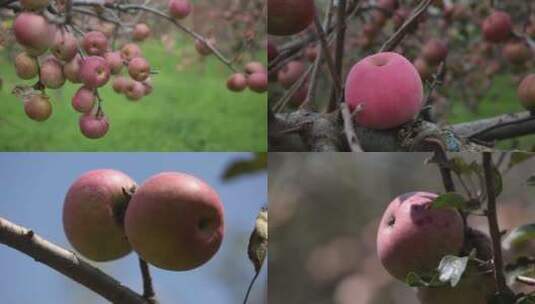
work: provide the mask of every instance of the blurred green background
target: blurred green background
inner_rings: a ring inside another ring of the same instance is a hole
[[[66,84],[61,90],[47,90],[53,104],[53,114],[47,121],[39,123],[28,119],[25,115],[22,102],[11,92],[14,86],[22,84],[32,85],[35,81],[24,81],[17,78],[12,64],[14,53],[9,53],[6,49],[0,52],[0,76],[3,80],[3,85],[0,91],[0,151],[266,151],[267,147],[266,94],[259,94],[247,90],[240,93],[234,93],[226,90],[226,78],[231,74],[230,70],[212,56],[202,59],[194,52],[191,40],[181,35],[173,47],[166,47],[163,40],[150,39],[141,45],[144,54],[158,74],[153,76],[153,93],[136,102],[132,102],[122,95],[116,94],[109,85],[99,90],[104,101],[103,108],[110,121],[110,130],[104,138],[93,140],[83,137],[78,128],[78,114],[71,108],[71,98],[79,85]],[[262,52],[256,55],[264,62],[266,54]]]

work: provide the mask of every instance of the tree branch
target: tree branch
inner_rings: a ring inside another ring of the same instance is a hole
[[[95,292],[113,303],[122,304],[149,304],[143,297],[122,284],[118,281],[82,259],[75,254],[42,238],[29,229],[19,226],[0,217],[0,243],[4,244],[21,252],[48,266]]]
[[[503,272],[504,268],[501,246],[501,234],[499,228],[497,217],[496,202],[496,191],[494,166],[492,162],[492,154],[489,152],[483,152],[483,166],[485,178],[487,197],[487,216],[489,225],[489,229],[492,241],[493,250],[494,272],[497,284],[497,289],[500,294],[506,293],[507,289],[506,280]]]

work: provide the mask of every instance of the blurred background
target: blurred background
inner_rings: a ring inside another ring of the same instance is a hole
[[[78,125],[79,114],[74,111],[71,105],[71,98],[80,86],[68,82],[58,90],[46,89],[52,103],[53,113],[47,121],[39,123],[26,117],[21,99],[11,93],[16,85],[33,85],[38,78],[26,81],[18,78],[14,68],[14,58],[21,50],[12,33],[13,11],[0,8],[0,139],[0,151],[155,151],[266,151],[267,145],[265,135],[267,131],[266,108],[266,94],[259,94],[248,90],[238,93],[230,92],[226,86],[227,79],[233,72],[213,56],[200,56],[195,49],[193,39],[165,20],[146,13],[136,14],[130,18],[122,16],[133,23],[140,22],[146,23],[151,30],[151,36],[139,44],[146,59],[157,74],[151,77],[153,92],[135,103],[112,91],[111,82],[99,90],[103,103],[103,109],[109,119],[110,128],[105,137],[97,140],[86,139],[80,132]],[[252,61],[266,62],[265,42],[265,18],[252,18],[258,11],[251,0],[247,5],[241,5],[235,0],[192,0],[193,13],[179,22],[204,36],[216,39],[216,46],[241,72],[245,63]],[[101,21],[77,13],[74,18],[88,28],[110,34],[115,28],[114,24]],[[119,30],[120,36],[114,43],[118,49],[126,42],[131,41],[131,26]],[[152,0],[150,6],[167,12],[167,0]],[[136,0],[129,3],[148,3],[141,0]],[[126,75],[126,68],[121,74]]]
[[[430,157],[431,153],[270,153],[269,160],[270,247],[269,266],[269,291],[270,303],[290,304],[410,304],[417,303],[415,291],[390,277],[380,263],[376,255],[376,236],[380,218],[387,205],[398,195],[413,191],[444,192],[439,169],[433,164],[425,164],[425,160]],[[498,210],[500,229],[510,230],[515,227],[532,222],[535,217],[535,206],[532,202],[535,189],[526,185],[526,181],[535,171],[535,162],[533,158],[510,170],[503,178],[504,192],[498,197]],[[486,218],[480,217],[476,218],[470,217],[470,225],[487,232]],[[467,160],[480,159],[480,154],[449,154]],[[506,257],[511,257],[515,252],[506,252]]]
[[[219,252],[206,264],[189,272],[173,272],[151,267],[155,290],[160,303],[196,304],[201,303],[236,304],[242,301],[247,287],[254,273],[254,269],[247,256],[248,241],[259,209],[267,203],[266,172],[258,165],[255,170],[235,170],[255,159],[253,154],[223,153],[108,153],[27,153],[1,153],[0,158],[0,182],[3,194],[0,200],[0,216],[33,230],[42,237],[65,248],[71,249],[62,228],[62,209],[64,197],[70,185],[79,176],[89,170],[100,168],[112,168],[125,172],[140,184],[151,175],[164,171],[179,171],[194,175],[204,180],[219,193],[225,209],[225,237]],[[4,278],[0,287],[1,303],[18,304],[37,303],[70,303],[103,304],[108,302],[91,291],[27,256],[0,244],[0,271]],[[119,260],[106,263],[92,263],[137,292],[142,292],[141,276],[136,255],[131,254]],[[249,304],[266,303],[267,269],[263,269],[252,291]]]

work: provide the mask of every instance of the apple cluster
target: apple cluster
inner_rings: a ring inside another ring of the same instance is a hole
[[[87,258],[99,262],[115,260],[127,255],[133,250],[148,263],[165,270],[182,271],[194,269],[209,261],[216,253],[221,245],[224,233],[223,207],[216,191],[203,181],[193,176],[177,172],[163,172],[150,177],[139,187],[132,178],[120,171],[109,169],[99,169],[87,172],[78,178],[70,187],[66,195],[63,208],[63,224],[65,233],[70,244],[81,254]]]
[[[78,38],[65,27],[59,27],[49,22],[39,11],[48,5],[48,1],[23,1],[22,5],[26,10],[18,14],[13,23],[13,31],[17,42],[25,49],[17,55],[14,62],[18,78],[29,80],[38,77],[39,81],[35,87],[41,92],[28,94],[24,99],[24,109],[29,118],[42,122],[51,116],[52,106],[49,98],[44,89],[60,89],[67,81],[81,85],[72,98],[72,106],[75,111],[80,113],[79,126],[81,133],[88,138],[101,138],[107,133],[109,126],[108,118],[102,110],[97,89],[109,83],[110,77],[114,74],[113,89],[118,93],[124,94],[129,100],[138,100],[152,91],[150,80],[150,65],[142,55],[140,47],[134,43],[127,43],[116,51],[111,50],[108,37],[103,31],[89,31]],[[142,41],[150,36],[150,29],[145,23],[134,25],[131,38],[136,41]],[[124,66],[129,77],[120,76]]]
[[[268,81],[267,71],[263,64],[259,62],[254,61],[246,64],[245,66],[244,73],[235,73],[230,76],[227,81],[227,88],[231,91],[236,92],[240,92],[244,90],[248,87],[252,91],[258,93],[263,93],[267,91]]]

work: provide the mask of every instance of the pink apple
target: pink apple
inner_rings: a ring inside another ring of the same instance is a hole
[[[247,79],[244,74],[240,73],[235,73],[228,78],[227,83],[227,87],[230,91],[239,92],[244,90],[247,86]]]
[[[315,6],[313,0],[267,0],[268,20],[268,34],[273,35],[285,36],[297,34],[305,29],[313,22],[315,13]]]
[[[27,80],[31,79],[37,76],[39,68],[38,67],[37,60],[26,53],[21,51],[15,58],[15,68],[17,76],[22,79]]]
[[[421,273],[428,273],[438,267],[441,260],[445,255],[458,255],[463,245],[464,239],[464,226],[462,217],[457,210],[448,208],[431,208],[430,204],[438,195],[427,192],[411,192],[399,196],[390,203],[384,213],[379,226],[377,238],[377,251],[381,262],[386,270],[394,277],[403,281],[410,272]]]
[[[90,113],[86,113],[81,115],[79,121],[79,126],[80,130],[85,137],[92,139],[97,139],[103,137],[108,131],[109,127],[109,123],[107,117],[103,113],[97,114]]]
[[[135,80],[139,81],[143,81],[149,77],[150,75],[150,66],[148,62],[145,58],[141,57],[136,57],[131,60],[128,64],[128,72],[131,77]]]
[[[73,83],[81,83],[80,70],[80,65],[81,67],[82,60],[79,54],[76,54],[74,58],[63,66],[63,72],[67,80],[68,80]]]
[[[510,37],[512,30],[512,21],[510,16],[508,13],[501,11],[494,11],[483,21],[482,26],[483,35],[486,40],[490,42],[497,43],[502,42],[506,40]]]
[[[171,16],[178,19],[182,19],[185,18],[191,13],[192,9],[191,5],[189,1],[190,0],[170,0],[168,3],[168,9]]]
[[[413,119],[421,110],[423,103],[423,85],[417,70],[407,59],[397,53],[389,52],[384,52],[366,57],[353,66],[346,79],[345,86],[345,100],[352,111],[359,106],[361,111],[355,115],[356,122],[361,126],[376,129],[387,129],[397,127]]]
[[[157,267],[169,270],[180,271],[190,270],[198,267],[210,260],[217,252],[222,242],[224,231],[223,207],[217,193],[210,186],[200,179],[186,174],[175,172],[164,172],[151,177],[138,188],[130,201],[125,218],[125,230],[129,241],[135,251],[149,263]]]
[[[250,90],[251,90],[258,93],[263,93],[267,91],[268,87],[268,78],[267,73],[260,72],[256,72],[247,76],[247,84]]]
[[[52,54],[59,60],[66,61],[70,61],[74,58],[77,53],[77,39],[71,34],[67,32],[61,31],[57,31],[54,43],[51,49]]]
[[[18,43],[25,47],[30,55],[35,56],[43,54],[47,49],[51,47],[54,41],[55,33],[55,27],[49,23],[43,16],[29,12],[21,12],[15,19],[13,23],[13,32]]]
[[[46,59],[41,63],[40,72],[40,79],[45,87],[53,89],[57,89],[63,86],[66,80],[63,74],[63,67],[61,63],[56,58],[51,56]]]
[[[95,56],[90,56],[83,59],[82,64],[80,68],[80,77],[85,86],[89,88],[95,88],[100,87],[104,85],[108,82],[110,75],[110,69],[108,64],[103,57]]]
[[[95,102],[95,95],[93,91],[93,89],[91,89],[84,87],[80,87],[73,97],[72,98],[72,105],[75,110],[81,113],[85,113],[89,112],[93,109]]]
[[[104,58],[107,62],[110,68],[111,75],[112,74],[118,74],[121,70],[124,64],[123,63],[123,59],[120,52],[116,51],[117,52],[107,52],[104,54]]]
[[[92,31],[85,34],[82,42],[82,46],[88,55],[96,55],[101,56],[107,51],[108,47],[108,41],[106,36],[102,32],[98,31]]]

